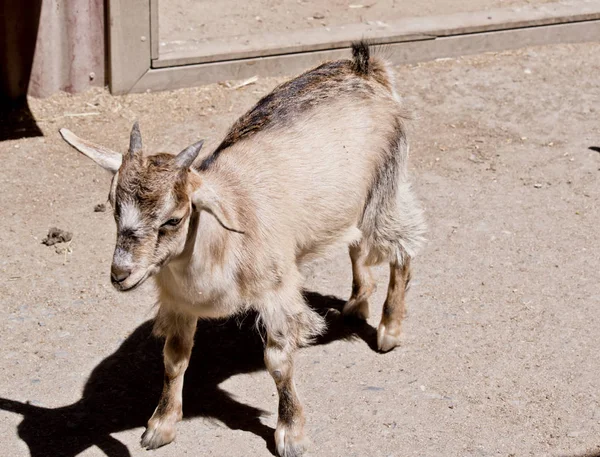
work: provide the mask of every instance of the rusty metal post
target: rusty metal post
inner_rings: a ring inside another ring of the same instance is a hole
[[[105,85],[106,46],[105,17],[104,0],[43,0],[39,24],[35,53],[29,86],[29,94],[38,97],[47,96],[57,91],[78,92],[85,90],[92,86]]]
[[[104,0],[30,0],[26,1],[0,0],[0,98],[6,101],[22,100],[27,93],[34,96],[43,97],[60,90],[71,92],[77,92],[85,90],[91,86],[105,85],[106,48],[105,13]]]

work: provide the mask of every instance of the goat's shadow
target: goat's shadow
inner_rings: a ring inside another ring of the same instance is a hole
[[[152,413],[160,395],[163,375],[162,354],[162,341],[151,336],[153,321],[147,321],[136,329],[122,344],[117,351],[102,361],[92,372],[84,388],[82,398],[74,404],[57,408],[47,408],[0,397],[0,409],[22,414],[24,418],[18,427],[18,435],[29,446],[31,457],[73,457],[93,446],[97,446],[109,457],[127,457],[131,455],[127,447],[110,434],[144,426]],[[222,382],[237,374],[254,372],[264,369],[262,340],[251,315],[243,319],[231,319],[224,321],[199,321],[195,339],[195,348],[185,377],[184,392],[184,419],[203,417],[216,419],[232,429],[248,431],[263,438],[269,451],[274,454],[273,429],[262,423],[260,419],[266,412],[237,401],[219,387]],[[345,302],[339,299],[307,291],[305,295],[310,306],[326,318],[328,325],[326,333],[317,339],[315,345],[326,344],[336,340],[363,339],[375,351],[375,329],[365,323],[348,325],[338,312]]]

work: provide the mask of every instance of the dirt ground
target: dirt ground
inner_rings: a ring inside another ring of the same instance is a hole
[[[417,1],[383,0],[257,0],[242,2],[235,0],[159,0],[159,50],[173,52],[179,49],[187,49],[208,44],[215,39],[221,41],[225,40],[251,42],[267,33],[273,34],[320,28],[324,29],[351,24],[362,23],[384,27],[388,24],[405,18],[444,15],[504,8],[518,9],[532,5],[548,3],[556,0],[423,0]]]
[[[397,67],[399,87],[414,118],[410,123],[411,165],[416,189],[424,204],[430,228],[428,248],[415,261],[402,346],[385,356],[374,352],[375,333],[386,289],[386,268],[377,268],[378,288],[368,326],[345,327],[337,311],[350,294],[351,276],[348,254],[340,252],[306,270],[308,301],[328,317],[331,329],[316,344],[297,353],[296,382],[305,407],[313,457],[600,456],[600,293],[599,272],[600,126],[600,43],[543,47]],[[110,286],[109,273],[115,231],[110,212],[94,212],[95,205],[106,202],[110,176],[62,142],[56,130],[62,126],[111,148],[125,150],[132,121],[139,118],[146,149],[176,152],[199,138],[207,138],[206,152],[215,146],[233,120],[282,79],[264,79],[236,90],[221,84],[170,92],[112,97],[100,89],[76,96],[62,95],[29,102],[44,136],[0,143],[3,164],[0,174],[0,244],[3,253],[0,263],[0,448],[4,456],[272,456],[277,400],[273,382],[263,368],[261,343],[250,318],[200,324],[184,394],[184,417],[175,442],[152,453],[140,449],[139,438],[159,396],[162,383],[161,344],[149,335],[155,294],[150,282],[135,292],[120,294]],[[41,243],[51,226],[72,232],[72,241],[47,247]]]

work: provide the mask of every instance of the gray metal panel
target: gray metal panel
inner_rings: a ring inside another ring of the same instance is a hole
[[[150,24],[151,46],[151,55],[152,59],[159,59],[159,8],[158,4],[159,0],[150,0]]]
[[[524,28],[492,32],[474,33],[433,39],[391,44],[387,46],[387,53],[391,61],[396,64],[412,63],[440,58],[519,48],[529,46],[559,43],[598,41],[600,37],[600,20]],[[249,78],[255,75],[264,76],[294,75],[326,60],[350,57],[349,49],[336,50],[312,52],[193,65],[149,70],[132,88],[132,92],[167,90],[216,82],[225,80]]]
[[[600,19],[600,0],[589,0],[585,2],[572,3],[556,2],[544,4],[535,4],[519,9],[500,9],[484,11],[452,14],[443,16],[413,17],[390,23],[384,28],[363,23],[352,24],[324,29],[302,30],[249,36],[243,40],[235,38],[212,39],[202,44],[198,43],[188,48],[176,48],[170,51],[161,50],[159,57],[153,61],[152,68],[158,68],[241,59],[344,48],[349,46],[352,41],[361,38],[367,39],[371,44],[392,43],[429,39],[440,37],[511,29]]]
[[[113,94],[127,93],[146,72],[151,67],[150,0],[108,0],[109,8],[109,37],[110,59],[110,89]]]

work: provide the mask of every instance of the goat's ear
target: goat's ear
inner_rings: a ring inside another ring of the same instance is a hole
[[[203,210],[208,212],[213,215],[222,227],[230,231],[243,234],[243,231],[233,227],[233,224],[228,212],[224,207],[223,203],[213,189],[206,185],[204,185],[192,194],[192,201],[197,211]]]
[[[204,140],[200,140],[202,141],[197,142],[181,151],[176,157],[176,164],[181,168],[185,169],[189,168],[197,157],[199,153],[203,146]]]
[[[105,169],[113,173],[116,173],[120,167],[122,162],[122,155],[119,153],[104,147],[80,138],[67,129],[63,128],[59,131],[62,137],[66,142]]]

